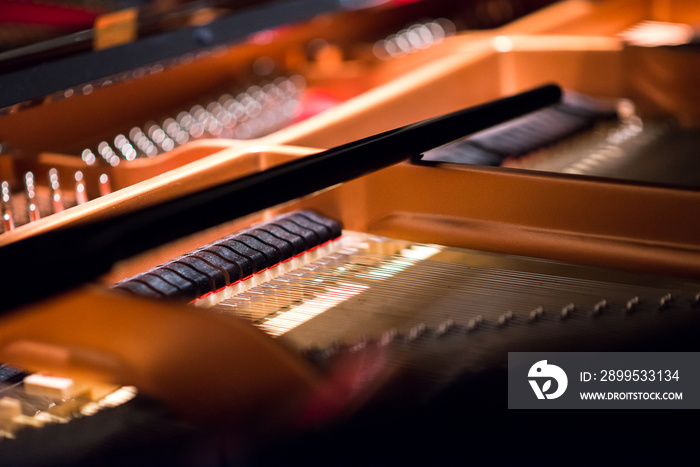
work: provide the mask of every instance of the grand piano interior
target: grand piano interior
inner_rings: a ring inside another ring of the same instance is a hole
[[[614,411],[508,411],[506,369],[508,351],[696,351],[700,294],[700,161],[697,25],[700,4],[676,0],[479,0],[459,1],[341,0],[113,2],[29,2],[0,0],[0,180],[2,184],[0,254],[4,284],[25,282],[18,290],[4,289],[0,335],[0,458],[10,465],[120,465],[124,464],[215,465],[378,465],[443,463],[508,464],[574,463],[649,462],[684,456],[691,434],[677,428],[692,420],[690,412]],[[166,232],[151,224],[147,249],[119,219],[391,129],[527,91],[554,82],[564,90],[564,100],[432,150],[302,197],[292,196],[250,212],[222,203],[207,208],[221,224],[191,215]],[[111,269],[90,276],[92,238],[106,237],[90,225],[109,225]],[[52,245],[61,255],[29,250],[19,259],[12,248],[72,229],[86,236]]]

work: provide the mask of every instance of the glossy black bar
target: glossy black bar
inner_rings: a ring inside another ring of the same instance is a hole
[[[184,236],[318,191],[392,165],[459,138],[520,116],[557,102],[561,99],[561,91],[557,85],[546,85],[526,92],[392,130],[281,165],[191,194],[104,220],[56,229],[0,248],[0,278],[4,293],[0,305],[0,311],[6,311],[81,284],[109,270],[115,262]],[[49,278],[40,283],[39,277]]]

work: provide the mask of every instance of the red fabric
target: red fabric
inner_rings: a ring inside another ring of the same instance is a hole
[[[86,9],[54,4],[47,4],[35,3],[30,1],[8,0],[0,0],[0,23],[10,23],[29,24],[70,29],[88,29],[92,27],[95,20],[100,12]]]

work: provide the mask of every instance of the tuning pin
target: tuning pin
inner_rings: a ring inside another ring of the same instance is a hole
[[[143,132],[139,127],[133,127],[129,133],[129,138],[134,145],[138,148],[137,157],[153,157],[157,155],[158,151],[156,147],[153,143]]]
[[[216,138],[220,136],[222,130],[222,126],[212,114],[200,105],[195,105],[190,110],[190,114],[196,122],[200,124],[208,136]]]
[[[88,165],[93,165],[95,164],[97,159],[95,155],[90,149],[86,149],[82,151],[81,156],[84,162]]]
[[[84,179],[83,174],[80,170],[75,173],[75,189],[76,201],[78,205],[84,204],[88,201],[85,182]]]
[[[118,149],[121,155],[125,160],[130,161],[135,159],[137,155],[137,151],[133,146],[130,140],[126,138],[123,134],[120,134],[115,137],[114,142],[114,147]]]
[[[41,216],[38,207],[36,203],[36,193],[35,189],[34,176],[32,172],[27,172],[25,175],[25,182],[27,198],[27,205],[29,218],[30,222],[33,222],[39,220]]]
[[[0,186],[1,188],[1,196],[3,224],[4,230],[6,232],[14,229],[14,225],[11,202],[11,196],[9,184],[7,181],[3,181]]]
[[[64,210],[64,206],[62,192],[60,188],[57,169],[53,168],[49,170],[49,179],[51,190],[51,195],[54,214],[60,212]]]
[[[14,223],[11,214],[12,213],[6,212],[3,215],[3,223],[4,231],[6,232],[14,229]]]
[[[112,166],[116,166],[121,162],[119,157],[112,148],[105,140],[99,143],[97,148],[99,153],[106,162]]]
[[[176,121],[172,118],[169,118],[163,121],[162,127],[168,136],[170,136],[177,146],[181,146],[189,141],[189,133]]]
[[[108,175],[106,174],[102,174],[99,178],[99,185],[100,195],[103,196],[107,195],[111,193],[111,187]]]
[[[204,130],[200,123],[194,119],[194,117],[188,112],[183,111],[179,113],[176,120],[185,131],[187,131],[192,138],[195,139],[201,138],[204,134]]]
[[[231,138],[234,136],[233,129],[236,123],[234,119],[218,101],[212,101],[206,106],[206,110],[219,125],[219,131],[218,136],[222,138]]]
[[[157,123],[153,122],[149,122],[147,125],[147,129],[146,134],[163,152],[167,152],[171,150],[175,147],[175,143],[161,127]]]

